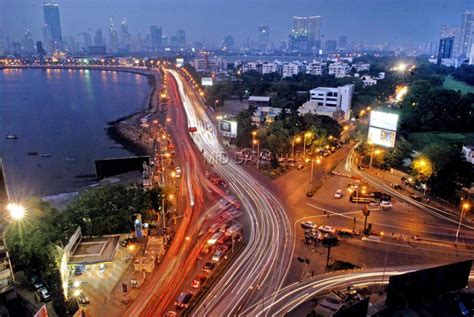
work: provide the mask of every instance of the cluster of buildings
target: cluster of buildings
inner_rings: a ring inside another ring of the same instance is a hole
[[[463,15],[461,25],[443,25],[441,28],[440,37],[437,56],[436,59],[432,59],[432,62],[436,62],[438,65],[442,65],[450,67],[458,67],[467,62],[470,65],[474,65],[474,10],[467,10]]]
[[[328,116],[338,121],[346,121],[350,118],[352,99],[354,91],[354,85],[352,84],[331,88],[333,87],[318,87],[309,91],[309,100],[298,109],[299,115],[304,115],[308,113]],[[282,108],[272,107],[271,104],[271,97],[265,96],[250,96],[248,100],[249,108],[255,109],[252,120],[256,125],[266,122],[272,122],[283,110]]]
[[[341,78],[349,76],[353,70],[358,73],[366,72],[370,70],[370,63],[356,63],[350,64],[351,59],[345,60],[334,59],[332,60],[323,61],[301,62],[297,61],[289,62],[274,61],[272,62],[254,61],[241,64],[237,63],[236,67],[241,67],[242,72],[256,71],[262,74],[276,73],[280,74],[282,78],[291,77],[303,73],[317,76],[321,76],[327,72],[329,75],[333,75],[337,78]]]

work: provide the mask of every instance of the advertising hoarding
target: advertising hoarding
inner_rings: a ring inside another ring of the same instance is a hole
[[[176,66],[178,67],[182,67],[184,64],[184,58],[176,58]]]
[[[213,86],[213,81],[212,77],[203,77],[201,81],[202,86]]]
[[[368,141],[376,145],[392,148],[395,146],[396,134],[397,127],[399,116],[398,114],[389,113],[377,111],[372,111],[370,115],[369,129],[368,134]]]
[[[374,127],[370,126],[369,129],[368,137],[368,141],[376,145],[378,145],[386,147],[395,147],[396,132],[394,131],[387,130]]]
[[[237,136],[237,122],[233,121],[225,120],[221,120],[219,123],[219,130],[222,134],[224,136],[232,138],[236,138]]]
[[[396,131],[397,129],[398,120],[399,116],[398,114],[389,113],[376,111],[372,111],[370,115],[370,121],[369,125],[373,127],[375,127],[387,130]]]

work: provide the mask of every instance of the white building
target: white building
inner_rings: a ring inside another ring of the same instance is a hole
[[[255,61],[253,62],[248,62],[244,64],[243,63],[242,70],[244,73],[252,70],[257,72],[260,67],[261,69],[262,63],[261,61]]]
[[[356,63],[352,65],[352,68],[356,70],[354,71],[360,72],[365,71],[369,71],[370,69],[370,63],[363,63],[359,62],[361,63]]]
[[[336,88],[324,87],[320,87],[310,90],[310,100],[298,109],[299,113],[302,114],[310,113],[329,116],[337,120],[347,120],[349,119],[352,100],[352,96],[354,91],[354,84],[350,84]]]
[[[474,146],[468,146],[464,145],[462,148],[462,153],[466,160],[466,161],[472,163],[470,164],[474,164]]]
[[[282,108],[278,108],[267,106],[260,106],[256,108],[256,109],[253,116],[252,117],[252,121],[257,124],[258,124],[266,122],[272,122],[278,114],[280,114],[283,109]]]
[[[474,65],[474,42],[471,46],[469,60],[469,65]]]
[[[321,62],[315,62],[308,64],[306,67],[306,73],[310,75],[320,76],[322,75],[325,68],[326,68],[326,64]]]
[[[218,70],[218,62],[216,59],[212,58],[204,59],[206,58],[196,58],[192,63],[192,64],[196,70],[196,71],[200,72],[205,71],[212,71],[214,72]]]
[[[360,78],[363,83],[364,86],[373,86],[377,84],[377,80],[368,75],[362,75]]]
[[[349,73],[351,69],[351,68],[348,64],[340,62],[336,62],[329,65],[329,75],[333,75],[337,78],[341,78],[346,77]]]
[[[282,78],[289,77],[291,77],[300,73],[302,73],[306,72],[306,65],[300,63],[294,62],[290,63],[288,63],[283,65],[282,74]]]
[[[262,64],[262,74],[268,74],[278,72],[278,64],[274,62],[266,62]]]
[[[463,58],[444,58],[442,59],[441,60],[441,65],[448,67],[450,67],[459,68],[465,61],[465,59]]]

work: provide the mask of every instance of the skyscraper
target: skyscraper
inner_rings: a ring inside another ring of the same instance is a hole
[[[474,10],[467,10],[463,15],[460,33],[460,38],[459,55],[463,57],[468,57],[470,52],[471,47],[474,42]]]
[[[298,51],[302,51],[315,50],[319,49],[321,37],[321,16],[310,16],[308,17],[293,17],[293,27],[291,31],[290,38],[290,49]]]
[[[131,38],[128,29],[128,23],[126,18],[124,17],[121,23],[121,41],[120,45],[123,50],[128,51],[129,51],[130,47],[130,42]]]
[[[453,51],[453,55],[458,56],[460,55],[460,26],[458,25],[442,25],[440,31],[440,39],[451,37],[454,37]]]
[[[45,26],[48,30],[50,37],[48,40],[52,40],[53,49],[61,49],[62,39],[60,20],[59,8],[58,4],[43,3],[43,7],[44,19]]]
[[[338,46],[339,49],[343,50],[347,49],[347,36],[343,35],[339,37],[339,41]]]
[[[113,52],[117,52],[119,48],[119,41],[118,32],[117,28],[115,28],[111,18],[110,22],[109,33],[109,41],[110,51]]]
[[[265,25],[260,25],[258,29],[258,36],[257,41],[258,39],[258,46],[260,49],[264,49],[267,47],[269,40],[269,27]]]
[[[448,37],[446,38],[441,38],[439,44],[438,55],[437,60],[437,64],[440,65],[442,61],[442,59],[447,58],[451,58],[452,56],[454,45],[455,38],[453,37]]]
[[[23,37],[22,46],[24,52],[29,54],[34,53],[35,49],[34,47],[34,43],[31,32],[29,29],[26,29]]]
[[[232,48],[233,48],[234,44],[234,40],[232,36],[229,35],[224,38],[224,47],[222,47],[228,50]]]
[[[102,32],[102,29],[97,29],[94,36],[94,46],[105,46],[105,43]]]
[[[176,32],[176,42],[178,46],[183,47],[186,43],[186,34],[184,30],[182,29],[178,29]]]
[[[156,50],[162,47],[162,28],[163,27],[154,25],[150,27],[151,39],[151,46],[153,50]]]

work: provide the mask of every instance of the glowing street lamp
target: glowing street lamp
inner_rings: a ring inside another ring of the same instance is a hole
[[[257,134],[257,131],[253,131],[251,132],[252,136],[252,156],[254,151],[255,151],[254,147],[255,143],[255,138]]]
[[[462,206],[461,215],[460,213],[460,218],[457,231],[456,232],[456,243],[458,243],[458,240],[460,232],[461,226],[463,215],[465,211],[467,212],[470,208],[471,207],[469,203],[463,203]]]
[[[301,141],[301,137],[299,136],[295,137],[294,137],[292,141],[292,158],[294,158],[294,153],[295,143],[300,143]]]
[[[317,165],[320,165],[321,161],[321,160],[319,157],[315,159],[313,158],[311,161],[311,172],[309,186],[309,192],[313,191],[312,190],[313,180],[314,167],[314,163],[315,161]]]
[[[259,162],[260,160],[259,155],[260,157],[259,148],[259,141],[255,139],[252,143],[254,144],[252,145],[257,145],[257,171],[259,168]]]
[[[303,157],[306,157],[306,138],[309,137],[309,138],[312,137],[313,134],[310,132],[306,132],[304,135],[304,148]]]
[[[11,217],[15,220],[19,220],[23,218],[25,214],[25,210],[23,206],[19,204],[13,203],[9,203],[6,207],[7,211],[9,212]]]

